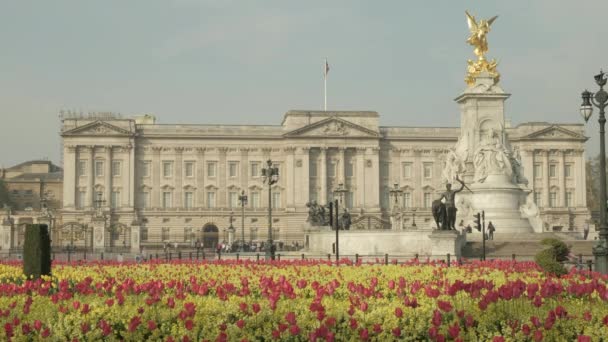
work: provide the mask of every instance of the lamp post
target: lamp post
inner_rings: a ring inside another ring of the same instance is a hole
[[[335,195],[334,195],[335,197],[336,193],[339,200],[340,205],[341,204],[343,208],[346,208],[344,197],[348,190],[345,188],[343,183],[339,183],[336,189],[333,191]]]
[[[604,274],[608,273],[608,226],[606,218],[607,204],[606,181],[606,165],[605,142],[605,109],[608,105],[608,93],[603,89],[607,82],[607,77],[601,70],[598,75],[594,76],[596,83],[601,89],[594,94],[586,90],[582,94],[583,103],[580,108],[580,112],[587,123],[592,114],[594,105],[599,109],[600,141],[600,230],[598,242],[593,248],[593,252],[595,259],[595,270]]]
[[[269,159],[267,162],[267,167],[262,169],[263,182],[268,184],[268,237],[265,250],[265,260],[274,260],[274,250],[272,247],[273,243],[272,234],[272,192],[271,194],[272,185],[278,182],[279,176],[279,171],[278,167],[273,167],[272,161]]]
[[[398,199],[401,195],[403,192],[403,190],[399,189],[399,185],[398,183],[394,183],[394,185],[393,189],[389,190],[390,195],[394,197],[394,202],[393,209],[396,209],[398,206]]]
[[[242,218],[242,226],[241,243],[239,248],[239,252],[244,252],[245,236],[244,213],[244,210],[248,200],[248,198],[243,189],[240,196],[239,194],[238,200],[240,201],[240,202],[242,210],[241,214]]]

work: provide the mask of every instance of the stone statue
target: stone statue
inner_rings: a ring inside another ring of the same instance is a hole
[[[512,177],[513,169],[508,151],[498,137],[497,133],[493,129],[489,129],[488,138],[483,140],[482,145],[477,148],[474,154],[475,177],[475,181],[483,183],[489,174],[505,174],[510,177]]]
[[[450,149],[446,157],[445,165],[442,174],[443,181],[446,183],[453,183],[459,175],[463,173],[466,169],[464,163],[460,157],[456,153],[456,149]]]
[[[497,17],[497,15],[487,20],[481,19],[478,23],[474,16],[465,11],[467,22],[470,32],[467,42],[474,47],[474,54],[478,57],[477,61],[468,60],[468,73],[464,81],[469,85],[473,85],[475,82],[475,78],[482,72],[488,72],[494,79],[497,84],[500,75],[496,70],[497,63],[494,59],[488,62],[484,57],[488,50],[487,35],[490,31],[490,27]]]
[[[452,190],[450,183],[446,184],[446,191],[442,193],[442,195],[438,200],[445,199],[446,218],[447,224],[447,229],[456,229],[455,225],[456,219],[456,211],[457,213],[455,198],[457,193],[461,191],[465,188],[465,183],[456,176],[456,180],[461,183],[461,187],[457,190]],[[445,225],[442,225],[442,228],[446,230]]]
[[[436,224],[438,230],[449,230],[447,215],[446,207],[444,203],[439,199],[432,201],[432,214]]]
[[[316,201],[312,201],[307,203],[306,205],[308,209],[308,213],[307,222],[309,222],[311,226],[323,226],[327,225],[327,220],[324,206],[318,205]]]
[[[343,210],[342,216],[341,214],[340,226],[342,230],[348,230],[350,229],[351,221],[351,216],[349,212],[348,212],[345,207]]]
[[[521,156],[518,148],[515,148],[513,151],[512,157],[510,158],[513,170],[513,183],[518,184],[528,184],[528,180],[527,179],[524,175],[523,173],[523,169],[521,160]]]

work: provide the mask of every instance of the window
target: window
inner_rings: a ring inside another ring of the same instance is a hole
[[[406,162],[404,163],[403,164],[403,177],[407,179],[412,177],[412,163],[410,162]]]
[[[353,177],[354,171],[354,166],[352,162],[347,162],[345,165],[345,176],[348,177]]]
[[[328,177],[335,177],[336,175],[337,163],[336,161],[332,161],[328,163],[327,174]]]
[[[259,177],[260,163],[258,162],[251,162],[250,166],[251,172],[251,177]]]
[[[354,200],[354,196],[353,192],[347,192],[346,195],[346,203],[345,203],[347,208],[352,208],[353,206]]]
[[[210,162],[208,163],[207,164],[207,176],[210,177],[215,177],[216,175],[216,162]]]
[[[424,207],[426,208],[430,208],[432,200],[431,193],[427,192],[425,192],[424,195]]]
[[[423,172],[424,178],[431,178],[432,176],[432,163],[424,163],[423,166]]]
[[[230,162],[228,166],[229,166],[229,177],[237,177],[238,169],[238,162]]]
[[[386,179],[390,178],[389,177],[390,163],[386,162],[383,162],[379,165],[381,165],[381,171],[380,169],[381,178]]]
[[[104,162],[102,161],[95,161],[95,175],[96,177],[100,177],[103,176],[104,172],[103,171]]]
[[[186,162],[185,165],[185,177],[191,178],[194,177],[194,162]]]
[[[236,192],[229,192],[229,196],[228,198],[229,202],[229,206],[230,208],[234,208],[238,207],[238,193]]]
[[[111,168],[112,166],[112,175],[113,177],[120,176],[121,174],[121,162],[119,161],[112,161]]]
[[[171,177],[172,175],[172,166],[173,166],[172,162],[168,161],[166,161],[162,163],[163,167],[163,177]]]
[[[381,202],[380,204],[382,208],[387,208],[388,210],[390,202],[389,193],[387,190],[385,190],[381,192]]]
[[[533,171],[534,178],[541,178],[542,176],[542,171],[541,164],[534,164]],[[538,203],[537,204],[538,206]]]
[[[557,207],[557,193],[553,191],[549,193],[549,206],[553,208],[556,207]]]
[[[86,191],[80,191],[78,192],[77,203],[77,208],[79,209],[83,209],[85,206]]]
[[[184,242],[190,242],[192,241],[194,236],[192,227],[185,227],[183,236],[184,238]]]
[[[557,177],[557,173],[556,171],[557,167],[556,164],[550,164],[549,169],[549,175],[552,179],[553,178]]]
[[[143,241],[148,241],[148,228],[146,227],[141,227],[140,230],[140,240]]]
[[[572,207],[574,206],[573,201],[573,195],[572,191],[568,191],[567,190],[565,199],[566,203],[566,207]]]
[[[143,161],[142,164],[142,176],[145,177],[150,177],[151,171],[151,162],[149,161]]]
[[[572,164],[566,164],[564,168],[564,174],[566,178],[572,177]]]
[[[120,192],[118,191],[112,191],[111,196],[111,204],[110,202],[111,208],[116,208],[120,207]]]
[[[538,192],[534,192],[534,200],[538,208],[542,206],[542,200],[541,193],[539,190]]]
[[[86,161],[84,160],[80,160],[78,161],[77,170],[78,176],[85,176],[86,174]]]
[[[103,200],[103,195],[101,191],[97,191],[95,194],[94,200],[95,202],[95,207],[100,207],[105,204],[105,200]]]
[[[309,176],[312,177],[317,177],[317,164],[315,160],[311,160],[309,164]]]
[[[141,197],[141,207],[144,208],[149,208],[150,206],[150,193],[146,191],[147,192],[142,192]]]
[[[272,207],[274,208],[278,208],[281,206],[280,197],[280,193],[278,192],[273,192],[272,195]]]
[[[260,193],[258,192],[252,192],[250,196],[250,203],[252,208],[260,208]]]
[[[409,192],[404,192],[403,195],[403,206],[404,208],[408,208],[411,207],[411,193]]]
[[[166,191],[162,193],[162,207],[165,208],[171,208],[172,206],[172,193],[167,191]]]
[[[188,208],[188,209],[193,207],[193,192],[189,191],[188,191],[184,193],[184,208]]]
[[[208,192],[207,193],[207,208],[215,208],[215,192],[210,192],[212,191]]]
[[[162,227],[161,234],[161,240],[164,241],[169,241],[170,239],[170,232],[169,227]]]

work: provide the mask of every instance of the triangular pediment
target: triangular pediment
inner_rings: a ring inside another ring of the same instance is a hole
[[[378,138],[380,133],[337,117],[330,117],[303,127],[297,129],[284,134],[285,137],[299,137],[330,138],[337,137]]]
[[[585,136],[567,129],[559,126],[553,125],[527,135],[522,137],[521,139],[529,139],[552,140],[570,139],[581,140],[588,140]]]
[[[104,121],[95,121],[90,123],[67,131],[62,133],[62,136],[92,136],[90,135],[99,136],[129,136],[133,135],[133,133],[120,127],[111,124]]]

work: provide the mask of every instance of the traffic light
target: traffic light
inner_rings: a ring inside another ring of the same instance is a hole
[[[482,214],[478,213],[474,215],[474,224],[476,229],[480,232],[481,232],[481,215]]]

